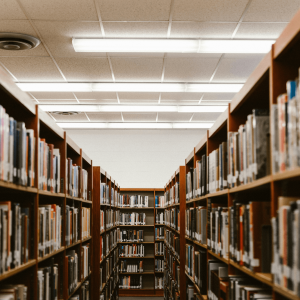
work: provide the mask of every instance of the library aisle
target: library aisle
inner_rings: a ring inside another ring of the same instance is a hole
[[[0,6],[0,300],[132,300],[140,297],[150,300],[300,300],[300,60],[300,0],[244,0],[212,1],[176,0],[80,0],[54,1],[3,0]]]

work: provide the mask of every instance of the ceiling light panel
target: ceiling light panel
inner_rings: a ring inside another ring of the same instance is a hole
[[[185,83],[81,83],[16,83],[24,92],[161,92],[165,93],[168,92],[183,93],[181,92],[194,93],[204,92],[207,93],[236,93],[242,88],[243,84],[237,84],[233,83],[229,84],[207,84],[203,83],[197,84]]]
[[[61,128],[66,129],[207,129],[212,128],[213,122],[185,123],[161,123],[157,122],[147,123],[136,123],[138,122],[130,123],[125,122],[123,123],[104,123],[82,122],[72,123],[57,123]]]
[[[130,52],[159,53],[266,53],[270,51],[272,44],[276,41],[272,40],[210,40],[176,39],[99,39],[73,38],[72,42],[75,52],[119,52],[126,53]]]
[[[141,105],[137,106],[133,105],[84,105],[80,104],[78,105],[40,105],[39,107],[43,110],[47,112],[55,112],[53,111],[60,112],[70,111],[87,112],[135,112],[139,113],[152,112],[166,112],[187,113],[204,112],[202,113],[209,112],[222,112],[227,109],[227,105],[211,106],[206,106],[202,105],[196,106],[185,106],[163,105]]]

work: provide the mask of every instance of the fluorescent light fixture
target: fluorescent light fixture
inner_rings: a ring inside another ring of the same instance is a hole
[[[217,106],[218,105],[212,106],[199,105],[197,106],[183,106],[161,105],[108,105],[83,105],[79,104],[73,105],[46,105],[40,104],[39,106],[43,111],[50,112],[64,112],[68,111],[85,112],[142,112],[140,113],[149,112],[167,112],[190,113],[197,113],[218,112],[222,112],[226,110],[228,106],[227,105]]]
[[[189,92],[224,93],[236,93],[242,88],[243,84],[204,84],[206,83],[197,84],[171,83],[16,83],[23,91],[28,92]]]
[[[157,122],[149,123],[145,123],[141,122],[137,123],[129,123],[125,122],[121,123],[106,123],[80,122],[75,123],[57,123],[61,128],[66,129],[207,129],[212,128],[213,122],[208,122],[202,123],[198,122],[180,123],[161,123]]]
[[[159,53],[268,53],[271,49],[271,45],[276,41],[272,40],[207,40],[185,39],[121,39],[73,38],[72,42],[75,52],[111,52],[126,53],[130,52]]]

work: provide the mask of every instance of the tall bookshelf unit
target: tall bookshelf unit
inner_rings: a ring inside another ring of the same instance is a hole
[[[240,91],[235,96],[226,111],[222,113],[215,123],[186,159],[184,169],[185,174],[192,168],[196,167],[196,161],[204,154],[208,155],[217,148],[222,142],[227,141],[228,132],[237,132],[240,125],[246,123],[247,115],[251,114],[253,109],[267,109],[271,112],[271,105],[277,103],[277,97],[281,94],[286,93],[286,82],[299,76],[300,58],[298,54],[300,50],[300,10],[298,12],[284,30],[273,46],[271,51],[265,56],[250,76]],[[181,201],[180,205],[188,207],[207,206],[209,198],[212,203],[217,203],[231,208],[235,199],[241,199],[262,201],[266,200],[270,201],[270,217],[276,216],[278,207],[278,198],[282,196],[291,197],[289,196],[300,197],[298,186],[300,178],[300,167],[291,170],[275,173],[271,171],[269,175],[249,183],[225,189],[186,201],[185,194],[185,181],[181,182],[179,189],[184,191],[184,195]],[[180,243],[183,248],[188,244],[193,244],[196,250],[201,249],[206,251],[207,260],[215,259],[228,265],[228,275],[235,275],[242,274],[255,282],[271,289],[274,300],[289,299],[296,300],[300,299],[295,293],[274,283],[272,273],[258,273],[238,264],[231,259],[227,259],[211,251],[207,244],[202,244],[181,234],[184,229],[182,225],[180,233]],[[197,285],[191,277],[186,272],[186,282],[181,281],[181,290],[186,291],[188,285],[193,285],[198,299],[207,299],[207,293],[201,293]],[[274,155],[270,146],[269,156],[271,169]],[[173,185],[173,175],[165,188],[166,191]],[[181,293],[179,299],[185,299],[186,295]],[[185,260],[185,251],[179,261]],[[164,293],[169,293],[167,288]],[[272,135],[270,145],[274,137]],[[164,208],[168,210],[169,206]]]
[[[148,208],[143,208],[117,207],[122,212],[141,212],[146,213],[146,225],[119,225],[120,230],[125,229],[133,229],[144,230],[144,241],[140,242],[145,246],[145,257],[130,257],[132,258],[119,257],[119,260],[129,260],[127,261],[143,260],[143,273],[119,273],[120,277],[125,275],[143,275],[143,285],[142,289],[119,289],[119,296],[122,297],[145,296],[163,296],[163,290],[155,289],[155,276],[162,276],[163,273],[155,271],[155,259],[163,258],[163,256],[155,256],[155,242],[164,241],[162,240],[155,240],[155,227],[161,227],[161,225],[155,225],[155,215],[156,211],[155,206],[155,195],[162,196],[164,191],[163,189],[137,188],[138,189],[120,188],[120,195],[137,195],[148,196]],[[132,242],[126,243],[119,243],[119,247],[123,244],[132,244]]]
[[[78,277],[78,285],[70,295],[67,290],[65,272],[67,267],[64,259],[69,249],[75,249],[79,258],[78,273],[80,277],[82,269],[81,262],[81,249],[86,243],[90,243],[92,250],[92,236],[86,237],[83,241],[82,234],[81,214],[83,206],[92,209],[93,204],[92,199],[92,161],[72,140],[61,128],[59,128],[49,116],[38,108],[27,95],[20,90],[10,79],[3,69],[0,67],[0,103],[5,109],[8,114],[16,120],[24,122],[27,129],[33,129],[36,141],[35,146],[35,180],[34,187],[26,187],[3,181],[0,182],[2,201],[6,200],[17,203],[30,209],[30,238],[29,261],[0,275],[0,284],[23,284],[27,286],[28,290],[28,299],[37,299],[37,273],[38,269],[50,265],[50,260],[54,259],[54,263],[59,265],[59,278],[58,299],[68,300],[74,293],[80,293],[81,286],[87,280],[91,281],[92,265],[90,267],[91,273],[82,280]],[[39,205],[45,205],[48,204],[58,204],[62,209],[62,246],[57,250],[41,257],[39,256],[38,245],[38,215]],[[54,193],[39,189],[38,162],[39,157],[38,146],[38,138],[45,138],[47,143],[52,144],[59,149],[61,158],[60,163],[61,175],[61,189],[59,193]],[[66,178],[66,158],[71,156],[76,164],[88,171],[88,200],[83,200],[80,194],[77,199],[67,195],[65,186]],[[65,238],[66,228],[65,211],[65,207],[69,204],[78,208],[78,241],[66,247]]]
[[[93,226],[94,248],[92,262],[94,270],[93,277],[94,281],[92,294],[94,299],[100,299],[100,295],[102,294],[106,295],[106,300],[113,299],[117,299],[118,293],[118,271],[117,267],[118,263],[117,252],[117,244],[111,245],[112,242],[110,232],[116,230],[115,224],[111,227],[107,229],[107,221],[106,216],[109,209],[117,210],[113,202],[107,203],[100,203],[100,187],[101,183],[107,184],[109,187],[109,200],[112,200],[112,192],[111,187],[115,191],[119,192],[119,187],[107,172],[102,167],[97,166],[93,168],[93,201],[94,205],[93,210],[93,219],[94,221]],[[103,249],[103,258],[100,257],[100,240],[102,237]],[[100,268],[102,268],[102,285],[100,285]],[[108,266],[106,262],[107,258],[112,263],[107,271]],[[100,210],[104,211],[104,221],[100,215]],[[100,232],[101,221],[104,225],[104,229]],[[109,244],[106,243],[107,239]]]

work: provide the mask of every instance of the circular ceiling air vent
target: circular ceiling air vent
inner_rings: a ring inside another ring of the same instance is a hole
[[[80,113],[81,112],[71,111],[64,111],[66,112],[60,111],[57,111],[53,112],[54,114],[66,116],[71,115],[76,115]]]
[[[40,40],[32,36],[24,34],[14,33],[0,33],[0,49],[5,50],[11,50],[15,51],[22,50],[28,50],[32,49],[36,47],[40,44]]]

